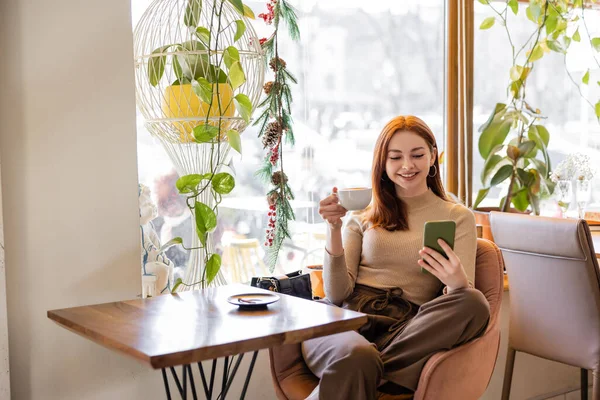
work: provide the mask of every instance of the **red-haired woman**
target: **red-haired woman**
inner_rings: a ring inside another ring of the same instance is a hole
[[[313,373],[320,378],[320,384],[308,399],[375,399],[377,390],[390,393],[409,393],[416,390],[422,368],[428,358],[437,352],[458,346],[483,334],[489,319],[489,305],[482,293],[473,288],[476,250],[476,230],[474,217],[470,210],[448,198],[441,182],[437,147],[433,133],[423,121],[413,116],[398,116],[386,124],[377,141],[373,157],[372,180],[373,197],[371,205],[365,211],[352,213],[343,228],[341,219],[348,211],[338,204],[337,191],[320,202],[319,214],[329,223],[324,263],[324,286],[327,300],[336,305],[368,314],[369,322],[358,330],[305,341],[302,346],[304,359]],[[439,241],[449,259],[431,249],[422,247],[424,223],[432,220],[454,220],[456,224],[454,251],[445,242]],[[421,267],[431,272],[422,274]]]

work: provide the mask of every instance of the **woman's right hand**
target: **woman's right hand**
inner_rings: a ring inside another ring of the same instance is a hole
[[[319,213],[324,220],[326,220],[331,228],[339,228],[342,226],[342,222],[341,218],[344,217],[347,212],[347,210],[339,204],[339,199],[337,194],[338,190],[336,186],[335,188],[334,186],[332,194],[320,201],[319,206]]]

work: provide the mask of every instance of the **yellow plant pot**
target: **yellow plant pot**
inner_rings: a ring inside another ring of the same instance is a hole
[[[194,127],[204,123],[207,113],[212,117],[232,117],[236,111],[233,102],[233,90],[229,84],[223,84],[218,84],[218,90],[219,94],[217,97],[217,85],[213,85],[213,103],[209,113],[208,112],[209,105],[201,100],[194,92],[191,84],[173,85],[166,88],[162,106],[162,110],[166,118],[178,119],[189,118],[198,118],[201,120],[195,121],[177,121],[171,123],[179,133],[180,141],[185,143],[194,141],[193,131]],[[220,114],[218,103],[220,98],[222,112]],[[216,122],[211,120],[210,125],[216,125]]]

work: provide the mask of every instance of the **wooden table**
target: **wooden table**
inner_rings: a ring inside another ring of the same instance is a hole
[[[597,258],[600,258],[600,231],[592,231],[591,234],[594,248],[595,252]]]
[[[243,310],[225,300],[231,295],[245,293],[273,293],[241,284],[225,286],[172,295],[168,294],[152,298],[117,302],[48,311],[48,317],[63,327],[110,349],[129,355],[156,369],[161,369],[167,397],[171,397],[166,369],[170,370],[181,397],[186,400],[190,388],[194,399],[197,398],[191,363],[197,363],[205,394],[208,399],[212,398],[217,358],[225,357],[220,399],[225,398],[245,352],[254,352],[240,398],[244,398],[257,355],[258,350],[280,345],[298,343],[308,339],[357,329],[367,321],[367,315],[290,296],[280,295],[280,300],[260,310]],[[205,374],[200,361],[213,359],[210,377]],[[178,376],[174,367],[182,365],[182,381]]]

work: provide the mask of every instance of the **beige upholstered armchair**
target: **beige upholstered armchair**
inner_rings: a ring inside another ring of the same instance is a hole
[[[486,297],[490,305],[491,320],[485,333],[482,337],[454,349],[437,353],[430,358],[423,369],[414,400],[478,400],[485,391],[495,366],[500,338],[499,317],[503,288],[503,264],[500,251],[493,243],[483,239],[478,239],[476,267],[476,286]],[[311,373],[302,358],[300,344],[277,346],[270,350],[271,372],[278,398],[282,400],[304,400],[318,383],[318,378]],[[402,399],[407,398],[380,394],[381,399]]]
[[[593,400],[600,400],[600,386],[598,380],[600,356],[600,274],[588,226],[584,220],[548,218],[497,212],[491,214],[491,226],[495,242],[503,253],[509,281],[511,297],[507,363],[504,380],[502,400],[509,399],[515,356],[518,351],[581,368],[582,399],[587,399],[587,370],[594,371]]]

